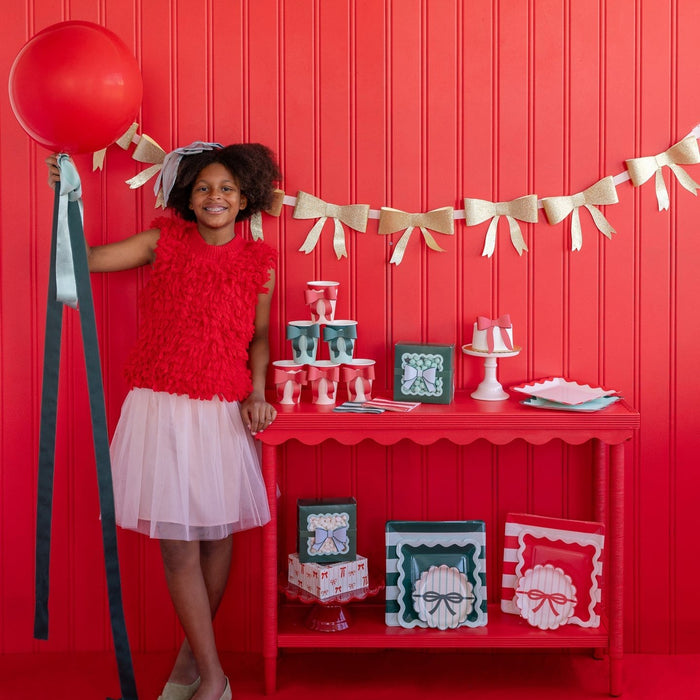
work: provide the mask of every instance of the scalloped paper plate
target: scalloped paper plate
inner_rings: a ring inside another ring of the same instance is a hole
[[[594,387],[567,380],[561,377],[555,377],[549,379],[539,380],[535,382],[511,387],[511,389],[550,401],[562,404],[573,405],[581,404],[592,400],[617,394],[616,390],[607,390],[600,387]]]
[[[577,404],[568,404],[552,401],[534,396],[532,396],[519,402],[524,405],[539,408],[554,410],[581,412],[593,412],[598,411],[620,400],[621,396],[607,396],[594,399]]]

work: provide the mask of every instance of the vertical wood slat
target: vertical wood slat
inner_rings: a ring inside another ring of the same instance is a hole
[[[420,211],[451,204],[460,209],[464,195],[501,201],[532,192],[541,197],[573,193],[623,168],[624,158],[662,151],[700,121],[694,70],[699,53],[692,30],[700,18],[692,0],[603,0],[592,5],[564,0],[537,0],[524,4],[463,0],[324,3],[318,0],[207,1],[197,8],[181,1],[79,0],[65,10],[73,17],[103,22],[134,47],[147,86],[139,119],[141,128],[167,149],[199,138],[262,141],[279,151],[288,195],[300,188],[338,204],[356,202]],[[455,225],[455,237],[435,236],[446,253],[428,251],[416,230],[400,267],[387,264],[400,234],[381,238],[372,219],[363,235],[346,229],[349,259],[335,259],[329,223],[312,255],[297,253],[312,223],[293,219],[288,206],[279,221],[264,218],[266,240],[281,250],[271,344],[274,356],[289,357],[284,323],[307,315],[302,289],[309,278],[328,277],[341,281],[340,315],[358,320],[358,352],[377,359],[377,389],[391,387],[394,341],[456,342],[457,387],[468,389],[480,381],[484,368],[460,353],[477,313],[512,313],[522,354],[498,365],[505,384],[557,373],[618,388],[642,410],[644,425],[640,438],[627,448],[627,477],[626,639],[629,648],[644,651],[697,651],[697,613],[683,605],[692,594],[694,493],[699,485],[693,462],[698,447],[694,419],[693,352],[700,339],[693,319],[698,248],[693,231],[698,201],[673,184],[671,213],[658,213],[652,184],[636,190],[624,182],[618,189],[620,203],[604,211],[618,233],[608,242],[582,211],[583,250],[570,253],[570,223],[522,225],[530,252],[517,256],[501,221],[494,258],[481,257],[486,226]],[[110,644],[100,569],[85,563],[100,556],[91,448],[80,436],[88,420],[79,332],[73,321],[67,323],[57,473],[52,638],[47,645],[30,640],[34,479],[41,352],[50,201],[40,150],[28,143],[5,102],[0,107],[0,157],[3,203],[0,213],[0,454],[0,542],[2,561],[18,561],[12,575],[0,568],[0,651],[102,647]],[[498,449],[480,443],[464,448],[356,447],[286,448],[281,482],[282,556],[295,545],[296,497],[356,491],[361,516],[360,539],[376,569],[382,565],[381,531],[385,518],[482,518],[487,521],[489,584],[496,597],[504,514],[513,509],[590,518],[590,449],[512,444]],[[126,613],[135,649],[173,649],[181,637],[165,591],[156,543],[120,532]],[[114,240],[149,225],[154,215],[151,185],[132,193],[122,182],[142,168],[115,148],[101,173],[92,173],[87,155],[76,158],[84,181],[87,235],[93,241]],[[125,388],[121,368],[136,331],[138,296],[147,274],[121,273],[94,279],[110,427],[114,427]],[[226,647],[259,648],[259,595],[247,572],[256,570],[260,533],[247,533],[237,540],[234,581],[216,626]],[[30,33],[65,18],[45,0],[25,4],[25,17],[13,17],[0,57],[6,69]],[[660,602],[653,582],[661,567],[670,596]]]

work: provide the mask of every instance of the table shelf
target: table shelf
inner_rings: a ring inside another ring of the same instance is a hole
[[[522,405],[518,396],[497,402],[477,401],[459,391],[450,405],[422,404],[409,413],[372,415],[333,413],[332,408],[306,404],[280,406],[275,422],[257,437],[262,443],[262,467],[272,519],[263,529],[263,648],[266,694],[275,691],[277,656],[280,648],[394,648],[533,649],[592,648],[609,656],[609,693],[614,696],[622,694],[623,621],[624,445],[640,427],[640,414],[621,400],[598,412],[588,413],[536,410]],[[353,621],[349,629],[332,633],[314,632],[304,627],[307,606],[278,603],[277,469],[282,446],[294,441],[307,445],[319,445],[327,441],[353,446],[368,440],[387,447],[407,440],[417,445],[431,445],[442,439],[461,446],[481,439],[500,446],[518,439],[537,446],[556,439],[573,446],[593,442],[594,518],[606,525],[606,589],[603,594],[603,619],[599,628],[585,628],[567,624],[556,630],[538,630],[516,615],[502,614],[498,605],[490,605],[487,626],[454,630],[408,629],[384,625],[384,606],[361,604],[347,606]]]
[[[309,606],[294,604],[280,605],[279,612],[277,643],[280,648],[450,648],[476,648],[507,649],[538,648],[542,649],[581,648],[603,648],[608,646],[608,634],[604,621],[599,628],[585,628],[574,625],[565,625],[556,630],[538,630],[518,616],[502,613],[497,605],[488,605],[488,625],[481,627],[461,627],[457,629],[440,631],[436,629],[391,627],[385,625],[383,604],[348,604],[346,611],[351,619],[350,628],[341,632],[315,632],[306,628],[304,622]]]

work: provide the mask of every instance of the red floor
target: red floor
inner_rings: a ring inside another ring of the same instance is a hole
[[[381,699],[412,700],[471,698],[475,700],[580,700],[607,697],[607,664],[580,653],[473,653],[392,651],[361,653],[284,653],[280,659],[276,700],[299,700],[306,698],[337,700],[368,700]],[[109,654],[47,654],[0,656],[0,700],[101,700],[120,697],[113,655]],[[697,700],[700,696],[700,655],[628,655],[625,659],[625,700]],[[227,655],[223,660],[234,689],[234,699],[263,698],[261,661],[258,655]],[[143,654],[133,657],[140,700],[156,700],[168,671],[170,654]]]

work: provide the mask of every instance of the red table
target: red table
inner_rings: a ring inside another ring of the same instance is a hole
[[[512,396],[506,401],[485,402],[472,399],[467,392],[458,392],[452,405],[423,404],[409,413],[386,413],[379,415],[333,413],[331,408],[304,403],[294,406],[278,406],[279,412],[273,425],[257,436],[263,444],[262,466],[271,510],[271,522],[263,528],[263,648],[266,694],[276,689],[276,663],[279,648],[359,648],[589,648],[606,650],[610,658],[610,695],[622,694],[623,616],[624,458],[624,444],[640,426],[640,415],[622,400],[596,413],[571,412],[537,409],[520,405],[521,396]],[[406,440],[426,446],[443,439],[462,446],[482,438],[498,446],[519,439],[538,446],[555,438],[572,445],[594,442],[595,519],[606,524],[607,576],[603,620],[599,628],[583,628],[571,624],[545,631],[520,624],[520,617],[500,613],[499,605],[489,605],[487,626],[440,631],[385,626],[383,609],[376,605],[353,608],[353,625],[341,634],[307,631],[297,607],[278,605],[277,522],[277,478],[278,448],[290,439],[314,446],[330,439],[349,446],[368,439],[385,446]]]

